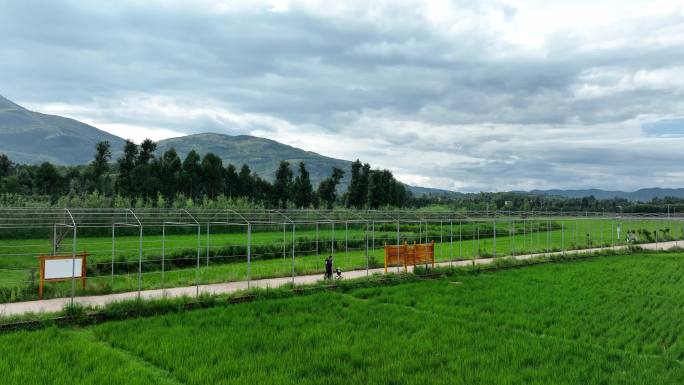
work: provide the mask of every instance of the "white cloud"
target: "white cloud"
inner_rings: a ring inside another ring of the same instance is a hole
[[[121,136],[139,140],[146,136],[155,139],[205,131],[263,136],[333,157],[363,160],[394,171],[404,182],[469,191],[569,187],[635,188],[656,185],[682,187],[684,180],[677,166],[684,163],[680,138],[650,138],[641,131],[643,124],[684,117],[684,1],[543,1],[539,0],[437,1],[400,0],[339,2],[282,0],[262,1],[136,1],[106,5],[73,1],[41,3],[0,1],[4,10],[0,15],[0,82],[3,95],[37,110],[76,118]]]

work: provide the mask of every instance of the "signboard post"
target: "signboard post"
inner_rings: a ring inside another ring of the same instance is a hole
[[[66,281],[74,278],[80,278],[82,283],[82,288],[86,287],[87,252],[73,255],[42,255],[37,257],[40,262],[40,272],[39,295],[39,299],[43,298],[44,282],[55,282]]]

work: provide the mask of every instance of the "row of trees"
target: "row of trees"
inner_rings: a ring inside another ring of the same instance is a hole
[[[220,158],[211,153],[201,156],[193,150],[182,160],[173,148],[156,157],[156,144],[148,139],[139,145],[126,141],[123,155],[113,163],[110,146],[105,141],[97,144],[94,158],[88,165],[68,166],[56,166],[48,162],[37,165],[14,164],[6,155],[0,154],[0,204],[11,204],[17,200],[9,196],[21,197],[22,205],[27,204],[27,200],[41,204],[88,201],[90,194],[98,202],[105,198],[117,205],[184,205],[197,204],[210,205],[212,201],[233,202],[256,207],[330,207],[341,204],[353,208],[406,207],[436,206],[446,210],[599,211],[611,212],[684,213],[684,199],[675,197],[655,198],[649,202],[633,202],[622,198],[600,199],[590,196],[579,198],[565,198],[512,192],[411,196],[404,186],[388,170],[373,170],[370,165],[357,161],[352,164],[348,188],[345,194],[337,194],[345,171],[336,169],[314,189],[305,164],[292,165],[282,161],[278,168],[273,183],[263,179],[246,165],[237,170],[231,163],[224,167]]]
[[[684,213],[684,199],[675,197],[654,198],[648,202],[635,202],[622,198],[598,199],[592,195],[580,198],[569,198],[557,196],[550,196],[517,192],[480,192],[475,193],[444,195],[435,194],[412,198],[412,204],[417,207],[439,206],[446,210],[459,209],[463,210],[494,211],[498,210],[515,211],[583,212],[632,213]]]
[[[409,199],[408,192],[405,186],[396,180],[389,170],[372,170],[368,163],[362,164],[358,159],[351,165],[351,179],[345,199],[347,207],[358,208],[370,207],[374,208],[388,206],[403,207]]]
[[[266,207],[295,207],[299,208],[316,207],[332,208],[336,204],[359,208],[377,208],[387,206],[405,206],[410,197],[405,187],[387,170],[372,170],[370,166],[357,161],[353,163],[349,191],[338,197],[338,188],[345,174],[344,170],[333,168],[330,176],[326,178],[314,189],[306,165],[302,162],[297,165],[296,177],[289,162],[281,160],[273,182],[260,177],[245,164],[238,170],[232,163],[224,167],[222,160],[212,152],[201,156],[193,149],[182,160],[175,149],[171,148],[159,156],[155,155],[157,144],[149,139],[139,145],[126,140],[122,156],[113,163],[111,148],[108,142],[101,142],[96,145],[94,158],[88,165],[61,167],[45,162],[37,166],[16,164],[4,155],[0,155],[0,193],[11,193],[38,196],[51,196],[54,201],[64,196],[95,194],[106,197],[118,197],[134,202],[173,202],[180,196],[199,202],[206,199],[212,200],[222,197],[247,200]]]

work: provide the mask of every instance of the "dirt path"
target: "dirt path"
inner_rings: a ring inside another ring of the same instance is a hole
[[[248,281],[232,282],[195,286],[150,290],[145,290],[140,293],[141,298],[159,298],[164,297],[195,296],[197,292],[217,294],[234,292],[248,289]],[[25,313],[54,312],[60,311],[64,306],[70,302],[70,298],[58,298],[43,300],[0,304],[0,316],[16,315]],[[113,302],[136,298],[139,292],[126,292],[115,294],[77,297],[73,300],[79,304],[86,306],[100,307]],[[293,282],[293,277],[269,278],[249,282],[250,287],[275,288]],[[653,250],[666,250],[676,246],[684,246],[684,241],[672,241],[639,245],[644,249]],[[484,258],[480,259],[437,263],[438,266],[464,266],[475,263],[479,265],[492,263],[494,258]],[[379,269],[344,271],[344,278],[356,278],[366,276],[367,274],[384,273],[384,268]],[[294,283],[299,285],[315,283],[322,278],[321,274],[298,276],[294,277]],[[617,246],[604,248],[595,248],[579,250],[567,250],[565,254],[572,254],[591,253],[596,251],[613,249],[618,250],[627,246]],[[501,257],[516,259],[528,259],[548,255],[559,255],[563,252],[555,252]],[[402,271],[396,267],[388,271],[392,272]]]

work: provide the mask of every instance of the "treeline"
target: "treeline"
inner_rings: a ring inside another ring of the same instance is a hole
[[[684,213],[684,199],[673,197],[654,198],[648,202],[635,202],[623,198],[603,199],[598,199],[593,196],[589,196],[581,198],[571,198],[530,194],[515,192],[481,192],[477,193],[460,194],[451,196],[439,195],[427,195],[415,198],[411,202],[418,207],[439,207],[450,210],[454,209],[480,211],[527,211],[572,212],[645,213],[680,214]]]
[[[148,138],[139,145],[126,140],[122,156],[113,162],[109,142],[101,142],[96,145],[94,158],[88,165],[72,166],[56,166],[48,162],[37,165],[14,164],[6,155],[0,154],[0,194],[42,197],[49,197],[51,203],[87,196],[108,197],[118,205],[172,206],[174,202],[239,201],[255,206],[269,208],[332,208],[336,205],[359,208],[402,207],[408,204],[411,197],[405,186],[396,180],[389,170],[372,170],[369,164],[363,164],[358,160],[353,163],[349,187],[346,193],[338,195],[338,188],[346,171],[334,167],[329,177],[325,178],[315,189],[304,161],[298,164],[294,172],[289,162],[281,160],[272,183],[255,173],[245,164],[238,169],[232,164],[225,165],[217,155],[208,152],[202,156],[193,150],[182,160],[173,147],[159,156],[155,155],[157,144]]]

